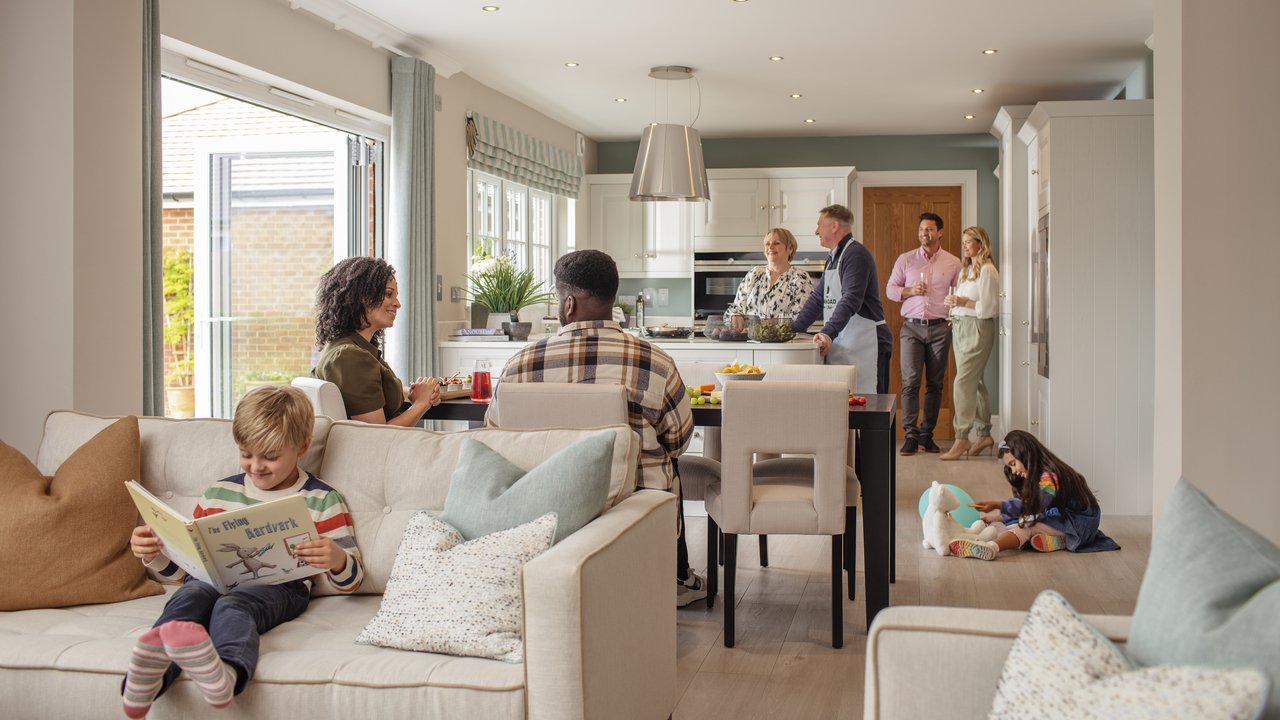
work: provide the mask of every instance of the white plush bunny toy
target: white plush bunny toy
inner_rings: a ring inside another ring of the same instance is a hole
[[[923,517],[923,548],[933,548],[942,556],[950,555],[949,545],[952,540],[962,539],[991,541],[1004,532],[1004,524],[999,522],[988,524],[980,519],[967,529],[951,516],[950,512],[960,507],[960,502],[952,492],[944,485],[934,481],[930,490],[928,506]]]

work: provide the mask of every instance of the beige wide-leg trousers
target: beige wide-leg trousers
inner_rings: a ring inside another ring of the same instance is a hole
[[[992,428],[989,395],[983,379],[984,372],[995,341],[995,318],[979,319],[973,316],[960,315],[952,317],[952,347],[956,363],[956,373],[953,383],[954,427],[956,440],[967,439],[971,428],[976,427],[977,436],[990,436]]]

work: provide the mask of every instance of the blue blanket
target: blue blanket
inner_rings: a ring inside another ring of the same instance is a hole
[[[1041,514],[1038,521],[1063,533],[1066,537],[1066,548],[1072,552],[1093,552],[1119,550],[1120,546],[1099,529],[1101,514],[1100,507],[1095,506],[1085,511],[1079,512],[1052,507]],[[1015,497],[1001,503],[1002,519],[1006,525],[1015,525],[1021,515],[1021,501]]]

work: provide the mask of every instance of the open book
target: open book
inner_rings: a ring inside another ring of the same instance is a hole
[[[125,483],[145,522],[163,542],[163,554],[189,574],[211,585],[224,594],[237,587],[285,583],[322,573],[322,569],[307,565],[295,556],[294,548],[300,543],[320,537],[302,495],[297,495],[211,515],[197,520],[190,520],[170,508],[134,480]]]

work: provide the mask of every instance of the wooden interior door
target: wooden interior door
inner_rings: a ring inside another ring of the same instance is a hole
[[[902,253],[919,248],[918,231],[920,213],[933,212],[944,219],[941,247],[960,258],[961,216],[961,188],[957,186],[932,187],[869,187],[863,189],[863,225],[862,240],[875,259],[887,324],[892,329],[895,345],[891,362],[890,393],[902,396],[901,350],[899,341],[903,322],[900,303],[890,301],[885,292],[895,261]],[[954,356],[949,356],[941,407],[934,433],[934,438],[953,439],[953,402],[952,389],[955,372]],[[919,391],[923,407],[923,376]],[[899,422],[898,437],[902,437],[903,431]]]

